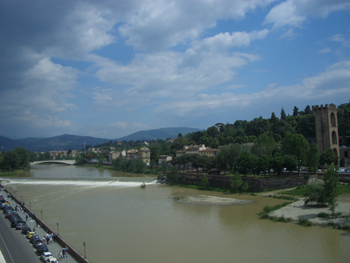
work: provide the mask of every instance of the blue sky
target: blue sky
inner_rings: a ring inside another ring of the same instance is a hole
[[[156,1],[149,0],[107,1],[0,1],[0,135],[12,138],[39,137],[49,137],[64,134],[72,134],[114,139],[142,130],[170,127],[189,127],[206,129],[218,122],[233,123],[237,120],[249,120],[261,116],[268,119],[274,111],[278,117],[282,107],[291,115],[294,105],[303,110],[307,106],[331,103],[338,105],[350,101],[350,0],[233,0],[223,1],[197,0]]]

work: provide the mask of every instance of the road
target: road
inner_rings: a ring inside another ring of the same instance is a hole
[[[4,217],[1,210],[0,219],[0,249],[4,259],[6,263],[36,263],[41,262],[38,256],[35,254],[34,249],[24,235],[22,235],[20,230],[16,230],[10,227],[10,222],[6,219]],[[0,256],[0,262],[3,260]]]

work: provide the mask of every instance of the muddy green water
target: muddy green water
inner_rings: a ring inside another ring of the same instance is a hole
[[[92,168],[54,165],[38,165],[33,167],[27,178],[13,178],[9,180],[6,187],[12,191],[16,191],[16,196],[24,201],[38,216],[42,213],[43,220],[55,231],[59,222],[59,234],[82,254],[84,253],[83,242],[86,242],[86,256],[92,263],[107,262],[224,262],[255,262],[272,263],[303,262],[307,263],[350,262],[350,236],[347,232],[318,227],[305,228],[289,223],[276,223],[266,220],[259,220],[256,215],[266,204],[274,205],[285,201],[269,198],[201,191],[155,184],[152,178],[133,178],[114,172]],[[178,195],[193,195],[202,194],[253,200],[252,204],[236,206],[204,206],[175,203],[171,197]],[[147,186],[144,190],[139,187],[142,181],[147,181]]]

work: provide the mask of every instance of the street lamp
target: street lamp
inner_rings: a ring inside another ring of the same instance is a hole
[[[86,259],[86,249],[85,248],[86,244],[87,243],[83,242],[84,250],[84,259]]]
[[[57,221],[57,236],[59,236],[59,223]]]

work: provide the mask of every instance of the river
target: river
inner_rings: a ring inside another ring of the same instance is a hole
[[[274,223],[268,220],[260,220],[256,215],[266,205],[274,205],[285,201],[265,197],[209,192],[156,184],[153,178],[124,177],[128,174],[92,168],[51,164],[49,165],[34,165],[27,177],[6,179],[7,183],[6,187],[11,191],[15,191],[17,198],[23,201],[39,217],[54,230],[58,230],[60,235],[77,250],[84,254],[83,242],[86,242],[86,256],[92,263],[113,262],[169,262],[237,262],[241,263],[258,262],[264,263],[299,262],[316,263],[350,262],[350,235],[343,231],[313,226],[308,228],[289,223]],[[178,195],[199,195],[197,194],[253,200],[252,204],[231,206],[206,206],[175,203],[172,197]],[[145,181],[147,185],[145,189],[140,189],[140,184]]]

